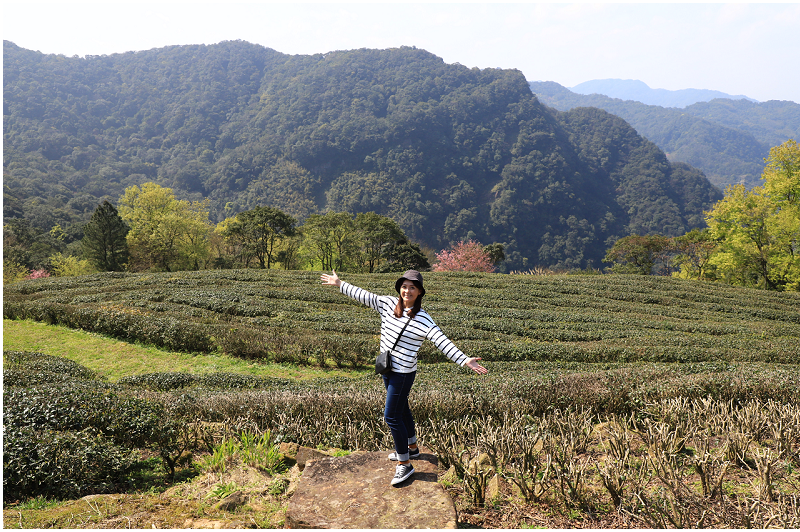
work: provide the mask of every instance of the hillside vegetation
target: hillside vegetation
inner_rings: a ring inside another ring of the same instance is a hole
[[[465,68],[414,48],[340,51],[310,56],[291,56],[238,40],[207,46],[176,46],[146,51],[82,58],[40,54],[4,41],[4,219],[25,218],[44,233],[59,224],[66,243],[80,239],[82,227],[103,197],[115,202],[127,187],[150,182],[172,188],[181,199],[209,198],[212,222],[261,205],[275,207],[300,220],[321,211],[374,212],[393,218],[412,240],[438,250],[464,239],[505,244],[506,269],[526,269],[538,264],[568,268],[599,264],[609,243],[627,234],[656,232],[674,236],[703,225],[702,212],[722,196],[699,171],[685,164],[671,164],[663,152],[620,119],[596,109],[557,113],[538,102],[519,70]]]
[[[601,94],[580,95],[554,82],[530,82],[531,89],[544,104],[566,111],[579,107],[595,107],[603,109],[627,121],[642,135],[665,151],[671,161],[680,161],[701,169],[712,183],[721,189],[730,184],[744,183],[748,188],[758,185],[764,159],[768,156],[769,148],[800,137],[800,104],[788,101],[753,102],[745,100],[716,99],[689,105],[682,109],[664,107],[608,97]]]

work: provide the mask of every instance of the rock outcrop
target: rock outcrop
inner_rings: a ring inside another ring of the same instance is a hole
[[[457,516],[455,507],[449,496],[437,481],[438,461],[435,455],[422,451],[420,458],[412,461],[416,472],[411,478],[396,486],[389,485],[397,464],[386,459],[389,451],[384,452],[358,453],[343,457],[326,457],[307,462],[306,467],[288,506],[286,524],[288,528],[379,529],[406,528],[456,528]]]

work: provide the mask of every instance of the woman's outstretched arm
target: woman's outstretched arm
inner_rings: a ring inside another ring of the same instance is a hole
[[[479,374],[484,374],[488,373],[488,370],[477,362],[479,360],[483,360],[479,357],[472,357],[468,358],[464,365],[468,367],[474,371]]]
[[[340,287],[342,282],[334,270],[332,270],[332,274],[321,274],[321,280],[323,285],[331,285],[335,286]]]

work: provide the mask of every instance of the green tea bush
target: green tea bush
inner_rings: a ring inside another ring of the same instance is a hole
[[[489,361],[662,362],[695,363],[720,360],[800,364],[800,294],[749,289],[677,279],[619,275],[528,276],[474,273],[474,277],[433,272],[426,274],[426,308],[448,336],[464,351]],[[230,270],[126,275],[119,277],[97,274],[77,278],[45,279],[9,285],[4,292],[4,317],[13,319],[26,318],[95,331],[125,339],[186,351],[220,351],[237,357],[278,362],[356,367],[370,362],[378,343],[379,319],[375,312],[320,284],[318,272],[270,270]],[[395,274],[348,274],[348,281],[379,294],[394,294]],[[427,347],[419,354],[422,361],[434,362],[445,360]]]
[[[68,383],[9,388],[4,390],[3,418],[4,426],[44,428],[63,431],[78,431],[91,428],[96,430],[105,437],[117,444],[129,447],[145,447],[160,438],[160,434],[168,420],[164,414],[163,404],[122,396],[117,388],[106,385],[74,381]]]
[[[136,469],[138,461],[133,452],[110,441],[91,428],[75,431],[62,431],[30,427],[4,426],[3,465],[3,500],[5,504],[31,497],[42,496],[50,498],[77,498],[86,494],[115,492],[126,489],[130,472]]]
[[[197,382],[197,378],[191,374],[175,372],[163,372],[157,373],[142,374],[124,377],[119,380],[118,384],[138,387],[150,390],[165,391],[184,388],[192,385]]]
[[[100,381],[91,371],[71,361],[38,353],[6,351],[3,360],[11,367],[4,371],[3,410],[4,445],[4,501],[36,496],[63,497],[104,491],[120,485],[137,464],[135,449],[150,449],[160,455],[168,472],[174,474],[175,462],[185,449],[185,420],[169,416],[166,406],[161,401],[151,401],[125,395],[123,387]],[[55,371],[63,371],[58,378]]]
[[[70,360],[35,352],[26,352],[3,350],[3,380],[4,386],[24,386],[39,384],[65,382],[77,379],[90,380],[98,380],[98,376],[92,371],[85,367]]]

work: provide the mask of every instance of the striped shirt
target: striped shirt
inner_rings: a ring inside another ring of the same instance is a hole
[[[398,373],[410,373],[417,370],[417,352],[425,339],[431,340],[437,348],[448,358],[463,367],[468,357],[453,344],[442,332],[432,319],[424,310],[420,310],[409,323],[391,354],[392,370]],[[394,311],[398,301],[398,297],[388,296],[379,296],[343,281],[339,290],[344,294],[361,303],[379,312],[381,319],[381,335],[380,344],[381,350],[391,350],[408,319],[407,315],[401,318],[395,318]]]

